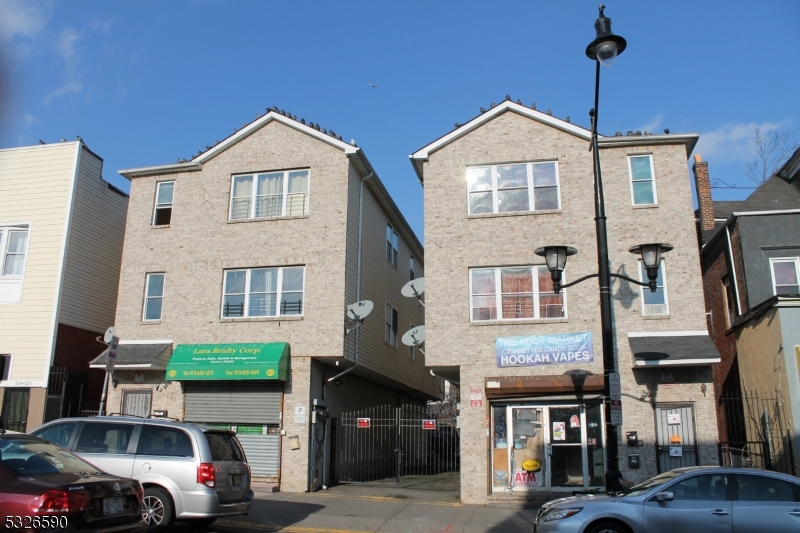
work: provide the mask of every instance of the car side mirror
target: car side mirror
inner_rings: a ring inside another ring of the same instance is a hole
[[[674,500],[674,496],[673,492],[661,492],[656,494],[654,498],[655,500],[660,502],[667,501],[672,501]]]

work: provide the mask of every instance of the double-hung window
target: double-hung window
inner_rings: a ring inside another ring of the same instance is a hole
[[[399,244],[398,236],[391,223],[387,222],[386,231],[386,258],[393,266],[397,267],[398,247],[398,242]]]
[[[386,302],[385,307],[385,342],[396,348],[397,347],[398,319],[398,312],[390,303]]]
[[[283,267],[225,270],[222,309],[222,318],[270,317],[296,315],[303,315],[304,267]]]
[[[651,155],[641,155],[637,156],[629,156],[628,158],[631,183],[631,193],[633,205],[649,205],[656,204],[657,200],[654,175],[653,159]]]
[[[773,289],[775,295],[800,294],[800,259],[796,258],[772,258],[770,262],[772,274]]]
[[[229,216],[230,220],[237,220],[304,215],[308,215],[309,175],[309,170],[305,169],[233,176],[232,181],[231,201]]]
[[[161,273],[151,273],[146,275],[146,287],[144,308],[143,317],[143,321],[154,321],[161,320],[163,303],[165,274]]]
[[[12,226],[0,226],[0,303],[16,303],[21,300],[22,286],[29,240],[29,225],[14,225]]]
[[[665,278],[665,264],[663,259],[659,268],[656,282],[657,290],[652,293],[649,287],[640,287],[642,299],[642,313],[644,316],[665,315],[669,314],[667,289]],[[639,260],[639,267],[640,281],[645,282],[649,281],[644,263]]]
[[[523,212],[549,210],[556,210],[560,208],[558,169],[556,161],[506,165],[467,167],[468,210],[470,215],[494,213]]]
[[[563,289],[559,294],[554,294],[550,271],[544,266],[525,266],[521,267],[480,268],[470,269],[471,321],[561,318],[566,317],[566,301]]]
[[[175,181],[166,181],[157,183],[156,196],[156,202],[154,210],[153,221],[153,226],[169,225],[171,221],[171,214],[173,205],[174,187]]]

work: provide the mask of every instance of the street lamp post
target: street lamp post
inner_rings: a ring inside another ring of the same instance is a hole
[[[648,277],[648,283],[644,283],[621,274],[612,274],[609,267],[607,231],[597,133],[600,69],[601,65],[609,67],[626,48],[626,39],[611,33],[611,20],[603,15],[604,5],[599,5],[599,18],[595,21],[596,37],[586,49],[586,55],[596,63],[594,108],[590,110],[591,126],[591,149],[593,154],[595,216],[598,264],[598,273],[585,276],[567,284],[561,284],[563,271],[568,257],[577,253],[575,248],[564,246],[547,246],[537,249],[534,253],[544,256],[553,282],[555,293],[559,293],[561,289],[571,286],[593,277],[598,277],[600,291],[601,329],[605,394],[606,456],[605,486],[607,491],[618,491],[623,487],[619,465],[619,445],[616,426],[612,425],[610,394],[610,376],[617,371],[614,353],[610,281],[612,276],[640,285],[649,287],[653,293],[657,290],[656,282],[661,254],[672,249],[671,245],[660,243],[641,244],[628,251],[640,255],[644,263]]]

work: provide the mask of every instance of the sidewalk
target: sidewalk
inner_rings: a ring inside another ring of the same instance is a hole
[[[464,505],[451,501],[453,496],[443,491],[411,491],[399,489],[398,494],[386,494],[385,489],[350,485],[336,487],[330,490],[305,494],[296,494],[259,492],[249,515],[220,519],[205,530],[225,533],[264,532],[282,531],[294,533],[370,533],[379,532],[404,533],[408,532],[429,533],[530,533],[537,508],[509,503],[499,506]],[[188,533],[190,529],[177,523],[171,530],[176,533]]]

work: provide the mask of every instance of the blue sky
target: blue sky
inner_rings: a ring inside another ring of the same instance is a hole
[[[0,0],[0,48],[3,84],[0,105],[0,148],[73,139],[78,135],[105,160],[104,178],[127,189],[117,170],[187,159],[274,105],[358,141],[419,237],[423,239],[422,192],[407,156],[507,95],[587,127],[593,95],[595,69],[583,52],[594,36],[596,1],[283,1],[228,0],[110,1]],[[615,32],[628,39],[628,50],[602,74],[599,129],[602,134],[640,130],[702,133],[697,151],[710,163],[710,176],[741,187],[753,185],[744,175],[745,163],[753,157],[752,128],[800,128],[800,77],[796,39],[800,18],[800,2],[795,0],[634,2],[609,0],[606,10]],[[741,199],[748,190],[714,189],[714,199]]]

